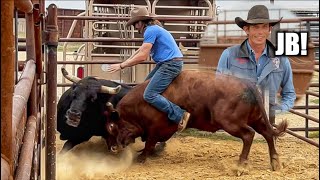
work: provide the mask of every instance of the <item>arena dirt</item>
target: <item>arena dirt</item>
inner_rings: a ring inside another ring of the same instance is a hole
[[[186,136],[187,137],[177,136],[169,140],[164,151],[155,156],[148,158],[144,165],[135,161],[136,155],[136,151],[143,147],[143,143],[139,143],[134,145],[121,154],[117,155],[113,155],[107,152],[104,140],[98,137],[94,137],[88,142],[79,145],[62,157],[57,155],[57,180],[64,180],[76,179],[83,180],[92,180],[113,179],[117,180],[138,179],[220,179],[240,179],[246,180],[250,179],[254,180],[259,179],[277,179],[281,180],[286,179],[299,179],[304,180],[319,179],[319,149],[312,145],[308,144],[289,135],[277,139],[276,147],[280,157],[282,168],[280,171],[271,171],[267,143],[261,138],[256,138],[251,148],[248,165],[246,171],[241,176],[237,176],[236,171],[236,165],[242,146],[242,142],[234,139],[215,139]],[[57,145],[57,152],[62,148],[63,142],[58,140]],[[318,138],[313,140],[318,142]]]

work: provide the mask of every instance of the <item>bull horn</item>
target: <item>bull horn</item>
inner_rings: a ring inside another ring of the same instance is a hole
[[[76,83],[80,81],[81,79],[75,76],[69,74],[64,67],[61,67],[61,71],[64,77],[70,81]]]
[[[105,86],[101,86],[101,88],[100,92],[103,93],[111,94],[115,94],[119,93],[121,89],[121,85],[118,85],[118,86],[114,88],[112,87]]]
[[[114,110],[113,104],[111,102],[107,102],[106,105],[108,110],[110,111]]]

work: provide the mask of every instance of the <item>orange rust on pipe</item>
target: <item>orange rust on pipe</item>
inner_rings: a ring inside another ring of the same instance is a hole
[[[36,129],[37,119],[34,115],[28,117],[26,128],[23,139],[23,144],[21,148],[21,153],[20,153],[18,166],[16,170],[16,173],[15,180],[29,180],[30,178],[32,162],[33,156],[34,144]]]
[[[35,47],[36,69],[36,73],[38,74],[42,73],[42,43],[41,45],[42,40],[41,25],[40,8],[39,10],[40,6],[39,4],[34,4],[33,16],[34,22],[34,37]]]
[[[34,180],[38,179],[38,177],[40,166],[40,150],[41,148],[39,143],[38,143],[40,140],[40,123],[41,115],[39,111],[37,114],[36,126],[34,142],[35,147],[33,155],[34,157],[33,156],[32,167],[30,180]]]
[[[31,13],[26,13],[26,35],[27,33],[26,40],[26,44],[27,60],[31,59],[35,60],[36,57],[35,52],[35,46],[34,29],[34,25],[33,14]]]
[[[19,122],[18,127],[12,127],[16,129],[17,129],[16,135],[14,136],[13,143],[13,157],[14,155],[13,161],[14,171],[12,172],[15,172],[18,165],[19,155],[20,149],[22,145],[23,138],[25,130],[27,118],[27,108],[26,106],[23,110],[23,114]]]
[[[31,91],[32,85],[35,75],[35,64],[34,60],[29,60],[26,65],[22,75],[21,76],[19,81],[16,86],[14,90],[13,102],[12,123],[13,121],[12,128],[12,133],[13,137],[15,136],[17,131],[16,127],[18,127],[18,125],[21,119],[23,112],[24,109],[26,105]]]
[[[14,2],[12,1],[1,1],[1,102],[5,102],[5,105],[1,105],[1,153],[8,158],[8,163],[10,168],[9,174],[12,175],[13,173],[13,167],[12,138],[12,97],[14,86],[14,49],[15,51],[13,32]]]
[[[17,9],[25,13],[29,13],[32,12],[33,8],[33,6],[31,0],[14,0],[14,4]]]

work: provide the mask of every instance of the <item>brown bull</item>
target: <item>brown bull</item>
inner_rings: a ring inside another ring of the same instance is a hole
[[[241,138],[243,142],[243,147],[239,161],[242,166],[247,159],[253,140],[256,131],[264,137],[268,144],[272,169],[276,170],[280,168],[279,158],[274,145],[274,138],[284,134],[288,125],[286,121],[282,121],[275,130],[270,124],[263,106],[261,95],[254,84],[234,77],[222,75],[215,75],[215,73],[194,71],[183,71],[172,83],[163,94],[168,99],[190,112],[191,116],[187,126],[189,128],[194,128],[205,131],[214,132],[221,129],[236,137]],[[144,82],[136,87],[125,96],[118,104],[116,110],[109,108],[108,116],[108,121],[106,127],[109,133],[117,139],[117,145],[113,149],[121,147],[122,148],[133,142],[135,138],[140,137],[146,142],[143,152],[139,155],[138,160],[143,162],[153,151],[157,142],[163,142],[169,139],[177,130],[177,125],[168,120],[166,115],[151,106],[143,100],[143,93],[148,82]]]

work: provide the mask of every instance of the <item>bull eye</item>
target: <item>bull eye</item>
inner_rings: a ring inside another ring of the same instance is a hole
[[[115,127],[114,123],[110,123],[107,128],[108,132],[111,134],[113,134],[114,127]]]

